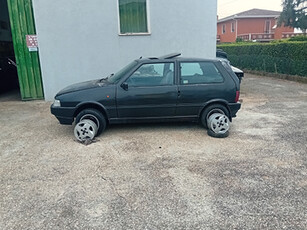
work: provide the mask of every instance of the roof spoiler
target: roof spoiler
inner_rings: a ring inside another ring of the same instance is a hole
[[[159,57],[159,59],[171,59],[176,57],[181,56],[181,53],[173,53]]]

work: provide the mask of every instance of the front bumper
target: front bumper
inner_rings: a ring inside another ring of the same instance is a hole
[[[230,111],[230,116],[232,117],[236,117],[236,113],[240,110],[241,106],[241,103],[237,102],[239,103],[230,103],[228,104]]]
[[[74,116],[75,108],[67,107],[55,107],[54,108],[53,103],[50,108],[52,114],[59,120],[60,124],[66,125],[70,125],[72,124],[74,120]]]

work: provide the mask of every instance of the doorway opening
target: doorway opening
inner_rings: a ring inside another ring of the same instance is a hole
[[[0,98],[14,98],[20,101],[21,97],[20,94],[20,90],[18,78],[16,60],[13,45],[12,33],[10,24],[10,20],[7,2],[7,0],[0,0]]]

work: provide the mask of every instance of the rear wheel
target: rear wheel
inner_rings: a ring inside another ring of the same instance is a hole
[[[76,119],[75,123],[77,124],[81,121],[85,120],[89,120],[93,122],[94,122],[97,127],[97,131],[95,135],[96,136],[100,135],[105,129],[106,127],[106,120],[103,114],[99,111],[95,109],[84,109],[86,110],[82,110],[76,117]]]
[[[229,134],[229,129],[230,125],[229,124],[229,120],[227,116],[223,114],[219,113],[214,113],[209,117],[208,122],[208,135],[213,137],[220,138],[224,138],[228,136]]]
[[[226,115],[229,119],[229,113],[226,107],[220,104],[212,104],[214,105],[210,105],[206,108],[204,110],[202,113],[201,118],[201,122],[204,127],[207,128],[209,127],[208,123],[209,119],[210,116],[215,113],[223,114]]]

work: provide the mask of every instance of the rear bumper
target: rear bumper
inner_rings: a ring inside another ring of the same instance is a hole
[[[75,108],[65,107],[54,107],[52,104],[50,108],[52,114],[59,120],[60,124],[66,125],[70,125],[72,124],[74,120],[74,116]]]
[[[237,102],[239,103],[230,103],[228,104],[230,111],[230,116],[232,117],[236,117],[236,113],[240,110],[241,106],[241,103]]]

